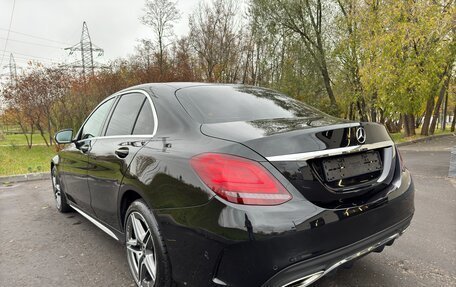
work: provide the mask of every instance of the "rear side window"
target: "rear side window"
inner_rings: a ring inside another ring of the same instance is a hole
[[[112,115],[109,122],[106,132],[105,136],[124,135],[131,135],[139,112],[142,106],[146,99],[145,95],[138,93],[132,93],[123,95],[118,102]]]
[[[216,123],[238,121],[250,121],[267,119],[288,118],[303,117],[308,118],[319,117],[324,114],[299,101],[280,93],[271,90],[253,87],[239,86],[198,86],[180,89],[176,94],[179,101],[185,109],[193,118],[201,123]]]
[[[153,134],[154,128],[154,120],[153,115],[152,108],[147,98],[144,102],[135,124],[133,132],[134,135],[149,135]]]

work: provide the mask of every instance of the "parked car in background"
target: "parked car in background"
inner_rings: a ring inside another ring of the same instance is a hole
[[[371,252],[378,252],[398,238],[408,226],[414,213],[414,189],[410,174],[404,166],[397,149],[383,126],[375,123],[355,122],[334,118],[279,92],[253,86],[191,83],[162,83],[141,85],[126,89],[108,97],[97,106],[78,131],[62,130],[54,136],[58,143],[68,145],[52,159],[51,166],[56,207],[62,212],[76,210],[112,237],[126,246],[126,258],[134,280],[138,286],[306,286],[338,267]]]

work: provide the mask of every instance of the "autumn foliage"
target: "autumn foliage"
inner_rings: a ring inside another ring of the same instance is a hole
[[[1,95],[4,101],[3,121],[20,126],[31,147],[29,134],[39,132],[48,144],[53,144],[50,136],[57,130],[71,127],[76,130],[96,104],[113,93],[129,86],[151,82],[191,81],[237,83],[270,87],[286,93],[334,115],[354,120],[381,122],[392,132],[403,130],[406,136],[414,135],[416,127],[421,126],[423,135],[433,134],[441,114],[452,113],[455,100],[454,67],[456,48],[454,39],[456,10],[453,0],[437,1],[347,0],[327,1],[315,0],[301,1],[251,0],[245,8],[233,0],[202,1],[189,18],[189,34],[178,38],[172,34],[173,24],[182,18],[173,1],[165,0],[146,0],[144,15],[138,20],[152,29],[153,38],[140,40],[134,54],[127,58],[115,60],[106,68],[96,70],[93,76],[83,77],[79,71],[58,67],[46,67],[38,63],[33,63],[15,79],[2,86]]]

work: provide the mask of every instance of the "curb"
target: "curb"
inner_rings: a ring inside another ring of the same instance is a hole
[[[448,170],[448,177],[456,178],[456,147],[454,147],[451,149],[450,164],[450,168]]]
[[[429,141],[438,138],[451,137],[456,136],[455,132],[450,134],[445,134],[429,136],[408,141],[396,144],[396,146],[405,146],[410,145],[416,143]]]
[[[456,178],[456,147],[453,147],[451,151],[450,162],[449,170],[448,175],[448,177],[455,178]]]
[[[37,180],[50,179],[50,172],[45,172],[41,173],[33,173],[17,175],[9,176],[0,176],[0,184],[3,183],[22,182],[33,181]]]

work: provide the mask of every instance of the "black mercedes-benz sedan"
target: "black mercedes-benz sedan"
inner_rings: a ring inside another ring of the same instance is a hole
[[[58,211],[77,211],[112,237],[126,246],[126,258],[133,278],[138,286],[222,286],[255,287],[307,286],[338,267],[372,252],[380,252],[401,235],[410,223],[414,212],[414,189],[411,177],[387,131],[383,126],[375,123],[347,121],[330,116],[279,92],[253,86],[191,83],[162,83],[141,85],[126,89],[108,97],[97,106],[78,131],[62,130],[54,136],[58,143],[67,145],[51,161],[53,189]]]

